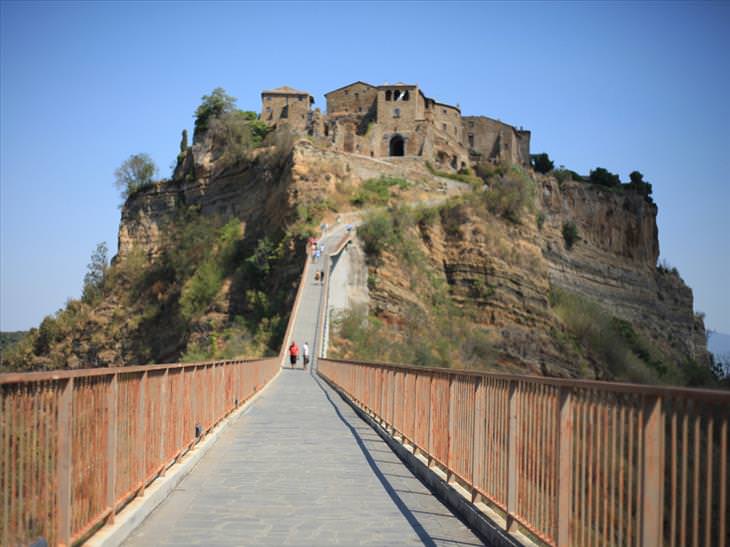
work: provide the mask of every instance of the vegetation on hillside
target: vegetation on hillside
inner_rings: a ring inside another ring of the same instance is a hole
[[[488,336],[479,326],[465,319],[468,311],[461,308],[450,298],[448,285],[441,272],[431,262],[422,250],[421,239],[422,231],[439,220],[442,208],[411,208],[404,206],[389,210],[380,210],[369,215],[367,221],[358,228],[358,235],[363,242],[368,259],[376,267],[379,263],[383,254],[387,253],[396,260],[412,291],[420,296],[419,302],[408,303],[397,321],[387,321],[372,315],[368,316],[364,308],[354,308],[337,319],[335,329],[341,342],[334,347],[335,356],[353,355],[361,359],[380,360],[438,367],[484,368],[493,363],[494,351]],[[379,282],[377,275],[370,275],[369,280],[372,289]]]
[[[168,227],[160,254],[151,258],[137,251],[107,267],[104,248],[101,244],[91,257],[82,299],[70,299],[64,308],[49,316],[3,356],[4,370],[25,370],[116,365],[268,355],[279,352],[302,256],[288,251],[288,233],[270,237],[242,233],[240,222],[234,219],[223,225],[214,218],[203,216],[193,208],[182,211]]]

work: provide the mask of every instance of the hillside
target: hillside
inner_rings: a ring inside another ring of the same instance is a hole
[[[184,136],[172,178],[132,188],[122,208],[117,255],[79,300],[71,300],[65,309],[48,318],[2,358],[4,370],[75,368],[267,355],[279,349],[301,269],[306,241],[322,222],[334,223],[339,216],[364,215],[366,220],[357,232],[367,263],[368,304],[343,314],[331,339],[334,354],[347,357],[551,375],[679,384],[712,385],[703,321],[693,313],[692,293],[676,272],[656,267],[659,254],[655,204],[638,188],[600,186],[554,171],[546,175],[508,162],[478,161],[475,171],[433,164],[417,156],[378,158],[341,151],[326,138],[291,129],[286,123],[267,128],[253,114],[234,110],[206,112],[200,106],[192,147]]]

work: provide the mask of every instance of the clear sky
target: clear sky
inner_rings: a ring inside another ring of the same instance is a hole
[[[27,329],[63,306],[68,297],[78,297],[89,256],[98,242],[106,241],[115,253],[120,199],[112,184],[114,169],[132,153],[148,152],[167,177],[178,150],[181,129],[193,127],[193,113],[203,95],[220,85],[239,99],[239,107],[258,111],[260,90],[287,84],[314,93],[317,106],[324,107],[323,93],[359,79],[374,83],[402,81],[419,83],[429,96],[460,105],[464,114],[484,114],[532,130],[532,151],[547,151],[556,162],[583,173],[601,165],[625,178],[636,168],[653,184],[657,203],[661,256],[677,268],[695,293],[695,309],[706,313],[706,326],[730,334],[730,3],[416,3],[221,3],[3,2],[0,6],[0,181],[0,330]]]

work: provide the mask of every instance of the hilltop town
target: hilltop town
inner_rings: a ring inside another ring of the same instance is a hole
[[[530,160],[530,131],[515,127],[485,116],[462,116],[459,106],[450,105],[425,95],[417,84],[396,83],[376,86],[362,81],[357,81],[324,94],[326,101],[326,113],[312,107],[316,100],[310,93],[285,86],[261,92],[260,119],[271,126],[287,125],[294,130],[328,140],[335,150],[378,158],[409,156],[420,157],[441,169],[464,170],[480,161],[528,165]]]

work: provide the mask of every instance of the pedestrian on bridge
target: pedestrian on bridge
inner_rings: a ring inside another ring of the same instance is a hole
[[[309,347],[307,342],[305,342],[302,347],[303,365],[303,369],[306,370],[310,359],[309,351]]]
[[[295,368],[299,351],[299,349],[294,340],[292,342],[289,348],[290,362],[291,368]]]

